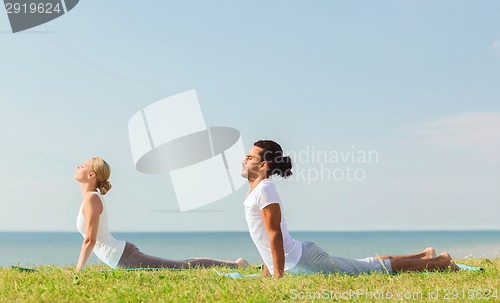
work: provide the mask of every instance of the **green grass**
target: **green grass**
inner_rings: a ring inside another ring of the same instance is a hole
[[[126,271],[120,270],[101,272],[97,270],[109,268],[102,266],[90,266],[85,272],[77,273],[70,267],[42,266],[34,272],[24,272],[17,269],[0,268],[0,302],[197,302],[272,302],[289,301],[322,302],[335,301],[386,302],[393,301],[408,302],[412,301],[453,302],[500,302],[500,260],[471,259],[458,261],[462,263],[485,268],[485,272],[451,272],[405,273],[394,275],[375,274],[354,276],[338,275],[309,275],[297,276],[285,275],[283,279],[255,278],[232,279],[218,276],[212,269],[198,269],[178,271],[163,270],[157,271]],[[240,272],[244,274],[258,273],[258,269],[248,269]],[[227,268],[216,268],[222,272],[235,271]]]

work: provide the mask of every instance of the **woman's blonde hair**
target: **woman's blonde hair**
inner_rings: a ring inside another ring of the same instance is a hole
[[[93,163],[92,164],[92,168],[96,176],[97,181],[96,185],[102,195],[105,195],[112,187],[108,179],[109,179],[111,172],[111,171],[110,167],[106,161],[99,157],[93,157],[92,159]]]

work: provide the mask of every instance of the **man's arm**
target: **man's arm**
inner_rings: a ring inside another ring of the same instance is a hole
[[[263,263],[263,267],[262,276],[266,277],[271,275],[270,274],[270,273],[268,268],[266,264],[265,263],[264,261]]]
[[[283,240],[280,223],[281,223],[281,211],[279,203],[274,203],[269,205],[262,209],[262,214],[266,228],[268,232],[270,240],[270,244],[273,260],[274,273],[275,277],[282,277],[284,272],[285,257],[284,252]]]

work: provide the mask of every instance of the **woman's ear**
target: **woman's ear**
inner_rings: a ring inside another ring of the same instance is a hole
[[[95,173],[94,172],[90,172],[88,175],[88,179],[91,179],[95,177]]]

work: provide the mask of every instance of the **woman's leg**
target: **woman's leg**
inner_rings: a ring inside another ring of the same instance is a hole
[[[455,270],[460,270],[452,261],[453,261],[451,257],[447,252],[443,252],[438,256],[434,258],[430,259],[398,259],[394,258],[390,260],[393,272],[411,271],[434,270],[444,270],[448,269]]]
[[[238,258],[235,262],[221,260],[210,258],[193,258],[188,260],[180,261],[180,262],[184,264],[187,264],[187,267],[204,267],[221,266],[225,266],[233,268],[242,267],[246,267],[248,266],[248,262],[244,259],[242,258]]]
[[[186,269],[196,267],[204,267],[204,268],[216,266],[226,266],[231,268],[235,268],[239,267],[239,264],[235,262],[221,260],[209,258],[196,258],[184,260],[173,260],[156,257],[140,253],[136,258],[134,267],[164,268],[181,269]]]
[[[421,252],[416,254],[404,255],[397,255],[395,256],[389,255],[378,256],[372,257],[376,260],[397,259],[429,259],[436,258],[436,253],[433,247],[427,247],[426,249]]]
[[[173,260],[156,257],[144,254],[134,245],[128,242],[127,241],[124,252],[118,264],[118,267],[125,268],[161,268],[182,269],[186,269],[192,267],[202,267],[221,266],[225,266],[233,268],[245,266],[249,264],[244,259],[240,258],[233,262],[207,258],[196,258],[185,260]]]

